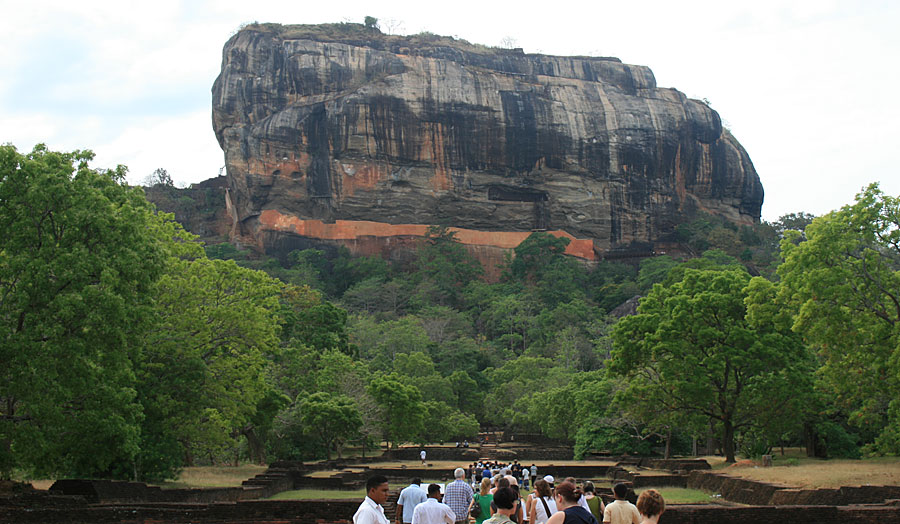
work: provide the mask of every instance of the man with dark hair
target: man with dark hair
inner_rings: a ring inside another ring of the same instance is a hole
[[[510,517],[517,511],[517,496],[513,489],[506,487],[501,487],[495,492],[493,498],[493,503],[496,508],[496,513],[490,518],[485,520],[483,524],[508,524],[513,522]]]
[[[367,496],[361,504],[353,517],[353,524],[390,524],[385,515],[382,505],[386,502],[389,491],[388,478],[382,475],[375,475],[367,480],[366,486]]]
[[[413,513],[416,506],[421,503],[426,501],[427,497],[426,493],[421,486],[421,479],[417,477],[412,479],[412,483],[401,491],[397,502],[396,519],[396,524],[410,524],[413,519]]]
[[[641,518],[637,508],[626,499],[628,492],[628,486],[623,483],[616,483],[613,489],[615,500],[606,506],[603,513],[603,524],[640,524]]]
[[[449,506],[440,502],[442,494],[440,485],[431,483],[428,487],[428,492],[426,501],[419,504],[415,507],[412,520],[412,524],[455,524],[457,516]]]

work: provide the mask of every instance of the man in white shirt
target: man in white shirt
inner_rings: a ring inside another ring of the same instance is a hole
[[[423,465],[426,465],[426,452],[423,448],[420,453],[420,457]]]
[[[387,501],[389,489],[388,480],[384,475],[377,475],[368,479],[366,484],[367,496],[361,504],[353,517],[353,524],[390,524],[385,515],[382,505]]]
[[[421,478],[413,478],[412,483],[401,491],[397,503],[396,520],[397,524],[409,524],[412,522],[414,509],[419,504],[426,501],[427,495],[425,491],[421,486]]]
[[[430,484],[428,487],[428,493],[426,501],[417,505],[414,510],[412,524],[454,524],[456,520],[456,515],[450,507],[440,502],[441,494],[439,484]]]

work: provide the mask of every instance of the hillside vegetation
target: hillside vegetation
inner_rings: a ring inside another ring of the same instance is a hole
[[[7,145],[0,148],[0,315],[5,327],[0,347],[5,369],[0,388],[0,472],[35,477],[87,476],[157,480],[175,477],[184,466],[341,456],[348,445],[365,454],[379,446],[475,439],[481,427],[539,434],[574,444],[576,459],[591,453],[689,453],[693,441],[733,462],[736,454],[755,457],[779,445],[803,445],[814,455],[851,457],[900,452],[900,359],[898,355],[900,268],[900,203],[871,185],[855,201],[824,217],[788,216],[777,223],[741,228],[703,215],[677,232],[699,256],[684,260],[656,256],[631,265],[605,261],[590,269],[563,254],[567,240],[536,232],[519,245],[501,269],[500,282],[484,282],[483,269],[446,229],[435,226],[403,265],[341,251],[298,250],[285,261],[255,257],[228,244],[202,246],[167,215],[155,212],[139,188],[125,186],[123,172],[90,169],[90,152],[57,153],[40,146],[26,155]],[[644,297],[636,315],[613,319],[606,313],[636,294]]]

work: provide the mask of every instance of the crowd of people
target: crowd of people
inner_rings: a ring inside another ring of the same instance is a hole
[[[614,501],[607,505],[595,491],[593,483],[585,482],[579,487],[575,478],[569,477],[558,483],[551,474],[535,480],[532,490],[527,489],[527,480],[537,477],[536,465],[526,467],[515,462],[509,464],[490,462],[473,463],[468,469],[458,468],[454,471],[454,481],[444,486],[433,484],[423,487],[421,479],[416,478],[399,493],[395,524],[468,524],[473,521],[477,524],[657,524],[665,508],[665,502],[657,490],[646,490],[641,493],[635,505],[627,500],[628,486],[619,482],[613,488]],[[354,524],[390,524],[382,507],[388,496],[388,479],[382,475],[369,478],[366,486],[367,494],[353,518]]]

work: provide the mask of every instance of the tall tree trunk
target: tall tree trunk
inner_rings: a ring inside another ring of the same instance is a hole
[[[734,430],[731,419],[729,418],[723,421],[723,450],[726,457],[726,463],[735,463],[734,436]]]
[[[183,442],[184,452],[184,459],[186,467],[194,467],[194,458],[190,448],[189,444]]]
[[[267,463],[266,457],[265,448],[256,434],[254,426],[248,425],[243,428],[242,432],[246,439],[247,439],[250,457],[251,461],[257,464],[264,465]]]
[[[672,430],[669,426],[666,436],[666,441],[664,457],[667,460],[671,458],[671,452]]]

